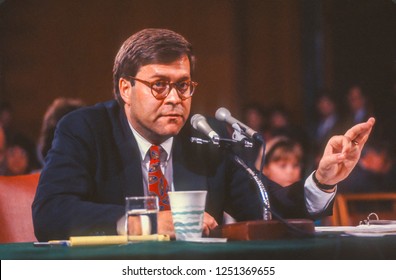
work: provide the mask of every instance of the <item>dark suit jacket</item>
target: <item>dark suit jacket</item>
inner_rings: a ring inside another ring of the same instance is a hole
[[[32,207],[35,233],[38,240],[63,239],[73,235],[89,235],[116,234],[116,223],[124,214],[125,196],[140,196],[144,194],[140,157],[138,147],[123,110],[114,100],[74,111],[61,120],[56,131],[53,146],[46,158],[46,163],[41,175],[36,195]],[[262,219],[262,203],[256,187],[244,170],[237,166],[229,157],[227,152],[213,145],[200,145],[190,142],[190,135],[205,137],[197,132],[192,131],[191,126],[187,123],[174,141],[173,152],[174,185],[176,190],[208,190],[206,211],[210,214],[221,224],[223,211],[227,211],[238,220],[249,220]],[[304,202],[303,185],[299,183],[287,188],[283,188],[266,180],[272,208],[285,218],[306,217],[307,213]],[[224,136],[226,129],[215,122],[209,123]]]

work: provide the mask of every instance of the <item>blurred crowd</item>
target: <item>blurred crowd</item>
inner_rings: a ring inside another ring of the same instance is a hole
[[[265,150],[261,147],[256,147],[245,153],[246,159],[251,165],[264,174],[270,179],[285,187],[305,177],[316,168],[325,146],[330,137],[339,134],[344,134],[346,130],[355,124],[366,121],[370,116],[376,117],[376,113],[363,87],[359,84],[352,84],[344,93],[343,104],[335,99],[333,93],[324,91],[317,95],[315,102],[315,111],[312,115],[312,119],[304,125],[295,121],[284,107],[278,106],[263,108],[256,103],[245,107],[243,111],[243,120],[248,126],[261,133],[266,143]],[[9,103],[0,103],[0,175],[14,175],[27,174],[40,171],[44,163],[45,157],[52,144],[56,125],[63,116],[72,111],[84,106],[84,102],[80,99],[64,98],[57,98],[50,105],[44,114],[41,128],[38,139],[33,140],[14,130],[12,124],[13,110]],[[396,191],[396,186],[392,185],[396,178],[396,168],[394,163],[396,158],[395,143],[396,137],[385,128],[381,122],[377,121],[375,128],[362,153],[360,161],[348,178],[338,184],[338,192],[381,192]]]
[[[28,137],[23,133],[14,129],[13,122],[13,107],[8,103],[3,101],[0,105],[0,175],[10,176],[27,174],[39,172],[43,166],[45,157],[51,147],[54,136],[56,125],[63,116],[70,112],[85,105],[82,100],[70,98],[56,98],[47,109],[43,117],[39,138],[35,140]]]
[[[244,110],[244,122],[249,126],[262,134],[266,144],[264,154],[262,148],[258,153],[258,158],[254,157],[258,151],[253,152],[247,159],[252,161],[257,170],[261,171],[270,179],[285,187],[296,181],[306,178],[316,167],[330,137],[343,134],[355,124],[366,121],[370,116],[377,117],[377,113],[374,109],[364,87],[357,83],[349,86],[342,95],[343,99],[337,99],[333,93],[324,91],[317,95],[315,102],[315,111],[306,125],[302,125],[291,118],[289,112],[281,106],[275,106],[267,108],[263,108],[256,104],[248,105]],[[396,192],[396,186],[393,182],[396,178],[396,168],[395,163],[396,157],[395,132],[388,124],[377,118],[377,122],[371,135],[363,150],[359,162],[348,178],[338,184],[338,192],[343,193],[374,192]]]

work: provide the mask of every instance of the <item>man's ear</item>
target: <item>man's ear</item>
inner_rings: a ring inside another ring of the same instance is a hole
[[[131,82],[123,78],[120,78],[119,81],[119,87],[120,95],[123,100],[126,103],[124,104],[130,105],[131,101],[131,97],[132,87]]]

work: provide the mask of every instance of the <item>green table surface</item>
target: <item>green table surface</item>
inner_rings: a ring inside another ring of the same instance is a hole
[[[154,259],[180,259],[184,260],[191,259],[243,259],[304,260],[317,259],[321,260],[344,259],[396,259],[396,236],[372,237],[350,237],[336,236],[334,237],[318,237],[301,239],[251,241],[230,241],[226,243],[201,243],[176,241],[160,242],[145,242],[121,245],[84,246],[76,247],[34,247],[32,243],[16,243],[0,244],[0,259],[5,260],[10,259],[15,260],[22,259],[26,260],[41,259],[139,259],[147,260]]]

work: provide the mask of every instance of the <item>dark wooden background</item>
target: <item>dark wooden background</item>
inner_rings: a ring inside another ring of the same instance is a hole
[[[294,121],[304,123],[312,114],[312,100],[319,88],[340,88],[351,79],[358,77],[370,82],[378,90],[375,94],[382,100],[388,98],[387,91],[394,75],[396,15],[395,10],[396,4],[389,0],[368,1],[258,0],[141,0],[86,0],[82,1],[32,0],[0,0],[0,98],[9,102],[14,109],[14,125],[33,138],[37,137],[43,114],[53,99],[60,96],[81,98],[89,105],[112,98],[112,66],[114,57],[123,41],[133,33],[147,27],[159,27],[172,29],[182,34],[193,43],[198,59],[196,79],[200,84],[193,102],[193,112],[213,115],[218,107],[225,106],[238,118],[244,105],[253,102],[267,106],[282,104],[291,112]]]

